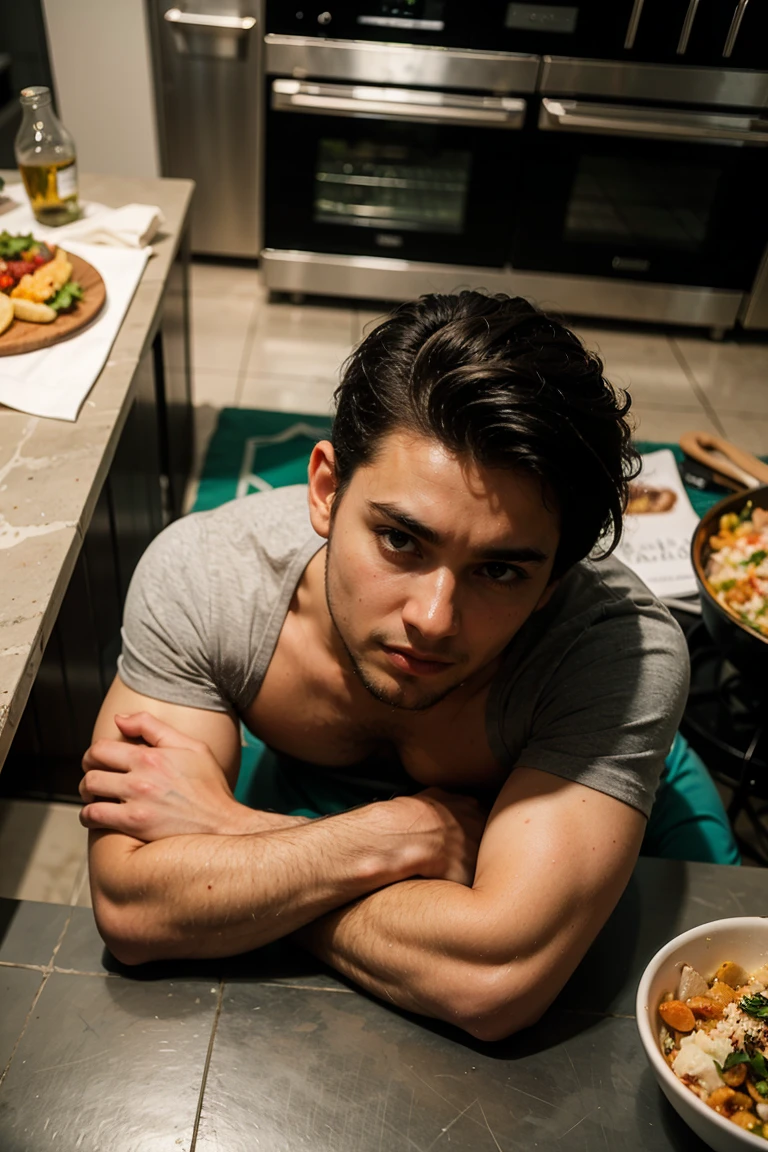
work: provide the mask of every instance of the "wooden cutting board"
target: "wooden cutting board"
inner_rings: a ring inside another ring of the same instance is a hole
[[[92,265],[79,257],[68,253],[72,268],[71,278],[81,285],[84,295],[82,300],[70,311],[61,314],[53,321],[47,324],[38,324],[15,319],[11,325],[0,337],[0,356],[18,354],[47,347],[67,339],[85,327],[102,311],[106,298],[106,289],[103,279]]]

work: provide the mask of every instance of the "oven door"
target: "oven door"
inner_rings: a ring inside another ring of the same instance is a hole
[[[748,289],[765,245],[768,223],[765,202],[768,167],[768,121],[740,115],[603,104],[578,100],[543,99],[531,162],[527,167],[523,203],[512,247],[513,267],[715,288]]]
[[[502,266],[510,244],[510,222],[519,170],[519,143],[526,110],[524,99],[453,94],[423,90],[271,79],[267,135],[265,227],[266,247],[352,255],[373,255],[446,263]]]

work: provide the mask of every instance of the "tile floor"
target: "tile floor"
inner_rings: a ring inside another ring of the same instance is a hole
[[[388,308],[312,300],[303,305],[270,301],[256,269],[198,262],[192,266],[192,323],[195,409],[198,437],[196,463],[198,470],[219,409],[225,405],[328,414],[341,364],[367,329]],[[573,324],[586,343],[603,357],[608,378],[631,392],[638,439],[675,440],[686,430],[705,429],[725,435],[754,453],[768,454],[768,343],[746,338],[716,344],[687,330],[684,334],[589,322]],[[86,836],[74,805],[7,800],[0,802],[0,896],[69,904],[89,903],[85,866]],[[195,481],[188,491],[187,506],[194,501]]]

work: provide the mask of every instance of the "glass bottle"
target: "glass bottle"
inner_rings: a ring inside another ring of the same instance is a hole
[[[51,103],[51,93],[48,87],[36,86],[23,89],[20,96],[23,112],[22,121],[15,140],[15,155],[35,218],[42,224],[49,226],[63,225],[77,219],[79,214],[76,155],[74,141],[54,112]]]

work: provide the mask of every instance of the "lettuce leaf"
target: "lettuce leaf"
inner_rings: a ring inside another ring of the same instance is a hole
[[[34,243],[34,239],[31,233],[26,235],[12,235],[5,230],[0,233],[0,258],[4,260],[16,260],[20,258],[22,253],[31,247]]]
[[[67,310],[72,308],[77,302],[83,298],[83,291],[80,285],[74,281],[68,281],[58,291],[53,297],[46,302],[48,306],[58,312]]]

